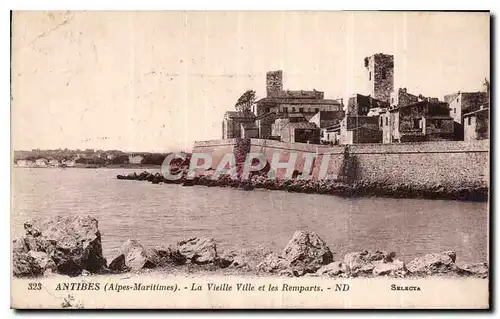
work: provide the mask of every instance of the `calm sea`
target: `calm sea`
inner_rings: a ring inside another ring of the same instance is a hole
[[[23,222],[35,216],[90,214],[99,220],[105,257],[112,258],[122,243],[129,238],[136,239],[147,247],[163,243],[167,244],[197,236],[210,236],[215,238],[221,248],[256,248],[264,246],[280,252],[297,229],[307,228],[316,232],[327,242],[337,258],[350,251],[378,249],[392,251],[406,261],[420,254],[450,250],[457,251],[457,261],[486,262],[488,245],[488,205],[484,203],[414,199],[358,198],[352,199],[321,195],[302,194],[262,190],[244,191],[227,188],[187,187],[176,185],[156,185],[146,182],[118,180],[114,176],[133,170],[115,169],[102,169],[14,168],[12,175],[13,196],[11,221],[13,237],[23,234]]]

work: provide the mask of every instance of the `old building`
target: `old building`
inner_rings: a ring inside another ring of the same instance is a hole
[[[281,133],[280,139],[282,142],[297,143],[301,143],[320,144],[320,130],[314,123],[306,122],[290,122],[285,124],[280,133]]]
[[[489,98],[488,93],[484,92],[457,92],[449,95],[445,95],[444,100],[449,104],[450,110],[449,115],[453,118],[454,122],[454,127],[455,139],[460,140],[464,140],[464,131],[463,114],[470,113],[479,110],[483,106],[489,107]]]
[[[309,122],[314,123],[317,127],[322,128],[323,128],[337,124],[339,124],[342,119],[344,118],[345,114],[346,113],[342,110],[338,110],[340,111],[320,111],[316,114],[310,119],[309,118]]]
[[[340,123],[340,143],[343,144],[374,143],[382,143],[382,134],[381,130],[379,126],[379,116],[346,116]]]
[[[408,93],[406,88],[399,88],[398,90],[391,93],[391,101],[390,105],[393,106],[403,106],[415,103],[424,98],[420,99],[419,100],[419,96],[409,93]]]
[[[389,107],[389,103],[381,100],[376,99],[370,96],[366,96],[361,94],[355,94],[348,99],[347,108],[347,115],[351,117],[358,116],[367,116],[371,109],[385,109]]]
[[[394,89],[394,59],[393,55],[378,53],[364,59],[364,66],[366,70],[366,79],[368,95],[358,93],[353,95],[348,99],[345,118],[341,122],[339,127],[332,127],[324,131],[324,135],[329,142],[339,142],[343,144],[370,143],[382,143],[382,132],[379,123],[380,114],[384,112],[390,107],[391,95]]]
[[[250,124],[255,122],[255,115],[251,112],[247,112],[227,111],[224,116],[222,124],[222,139],[241,138],[241,124]]]
[[[372,98],[388,103],[390,103],[391,94],[394,90],[394,56],[382,53],[378,53],[364,59],[364,65],[367,73],[368,87],[368,91]]]
[[[341,135],[340,130],[341,124],[340,123],[336,124],[322,128],[321,127],[320,138],[320,142],[321,144],[325,144],[334,145],[341,144]]]
[[[489,108],[482,107],[478,110],[464,114],[463,116],[464,136],[465,141],[488,139],[489,137]]]
[[[383,143],[391,143],[414,142],[442,140],[452,140],[454,136],[453,131],[453,120],[449,115],[449,109],[447,103],[435,101],[427,98],[427,100],[393,108],[381,115],[380,124],[382,125],[383,137]]]
[[[241,138],[258,138],[258,129],[257,125],[253,122],[249,123],[241,123],[240,126]]]
[[[277,118],[271,126],[271,132],[272,130],[271,136],[273,139],[277,139],[279,140],[281,136],[281,132],[285,126],[289,123],[294,123],[307,122],[307,120],[304,116],[304,115],[298,113],[296,114],[289,114],[287,117]]]
[[[259,138],[271,138],[272,134],[272,126],[276,119],[289,117],[292,114],[301,114],[308,120],[321,111],[332,111],[337,112],[343,109],[342,102],[332,99],[324,99],[324,92],[313,90],[308,91],[300,90],[283,90],[283,71],[267,71],[266,78],[266,88],[267,96],[255,102],[252,108],[256,117],[255,121],[259,131]]]

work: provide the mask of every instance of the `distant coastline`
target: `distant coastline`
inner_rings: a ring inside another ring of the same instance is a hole
[[[125,152],[117,150],[96,150],[92,149],[82,150],[72,150],[66,149],[46,150],[34,149],[30,151],[14,151],[13,163],[15,168],[159,168],[162,164],[165,158],[169,153],[135,152]]]
[[[13,168],[19,168],[23,169],[24,168],[29,169],[33,168],[42,169],[52,169],[56,168],[63,169],[74,169],[76,168],[83,169],[81,168],[92,169],[104,168],[109,169],[160,169],[162,165],[150,164],[120,164],[98,165],[93,165],[77,164],[73,166],[20,166],[14,163]]]

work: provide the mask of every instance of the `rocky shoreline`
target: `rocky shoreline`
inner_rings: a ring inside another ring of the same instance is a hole
[[[357,181],[349,182],[336,179],[322,180],[301,180],[296,178],[288,180],[270,180],[262,175],[253,175],[250,179],[245,181],[236,179],[231,179],[226,175],[216,179],[213,179],[210,174],[204,175],[190,179],[186,179],[185,175],[181,178],[177,180],[169,180],[164,178],[162,174],[144,171],[138,174],[135,172],[125,175],[117,175],[116,178],[120,180],[127,180],[146,181],[156,184],[180,184],[184,186],[189,186],[200,185],[210,187],[228,187],[246,190],[252,190],[258,188],[270,190],[279,190],[291,192],[342,196],[343,197],[372,196],[399,198],[413,198],[459,200],[464,201],[487,202],[489,190],[487,186],[481,185],[471,185],[467,187],[452,187],[445,185],[437,184],[432,186],[409,184],[388,184],[380,182]]]
[[[315,232],[306,230],[297,230],[281,253],[269,252],[259,256],[243,251],[228,250],[220,251],[214,238],[193,238],[170,244],[159,243],[159,246],[153,248],[145,247],[135,240],[129,239],[121,246],[120,251],[109,263],[103,256],[98,221],[90,216],[66,216],[68,217],[38,218],[24,223],[25,235],[14,240],[12,245],[13,273],[14,277],[33,277],[59,274],[73,277],[95,274],[117,274],[131,272],[147,272],[155,269],[167,272],[186,272],[231,270],[239,275],[247,274],[264,276],[268,275],[292,277],[311,276],[315,277],[348,278],[362,277],[417,278],[434,276],[488,278],[489,274],[488,264],[482,263],[472,263],[458,266],[456,253],[452,251],[431,253],[418,257],[407,263],[396,258],[395,252],[375,251],[363,251],[347,253],[343,256],[337,256]]]

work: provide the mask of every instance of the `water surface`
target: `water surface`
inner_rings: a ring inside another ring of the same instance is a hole
[[[170,243],[196,236],[213,236],[221,247],[254,248],[265,246],[277,251],[282,250],[296,229],[305,228],[315,231],[327,242],[337,258],[349,251],[376,249],[394,251],[406,261],[421,254],[446,250],[456,250],[458,261],[487,262],[488,206],[484,203],[414,199],[396,199],[369,197],[352,199],[332,196],[291,193],[265,190],[245,191],[227,188],[197,186],[193,187],[183,187],[179,185],[155,185],[147,182],[118,180],[114,177],[128,170],[121,169],[35,168],[15,168],[12,175],[13,191],[12,234],[16,236],[23,234],[23,222],[35,216],[40,216],[88,214],[98,218],[105,258],[112,258],[122,243],[129,238],[136,239],[144,245],[153,246],[162,243]]]

